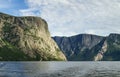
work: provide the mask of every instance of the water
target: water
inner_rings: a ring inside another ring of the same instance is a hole
[[[120,77],[120,62],[0,62],[0,77]]]

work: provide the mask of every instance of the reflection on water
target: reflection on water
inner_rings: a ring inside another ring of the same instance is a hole
[[[120,77],[120,62],[0,62],[0,77]]]

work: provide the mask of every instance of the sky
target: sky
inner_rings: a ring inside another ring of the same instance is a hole
[[[37,16],[41,17],[47,21],[49,28],[49,30],[52,36],[70,36],[83,33],[99,35],[104,36],[110,35],[108,34],[113,33],[120,33],[120,0],[0,0],[0,12],[2,12],[16,16]]]

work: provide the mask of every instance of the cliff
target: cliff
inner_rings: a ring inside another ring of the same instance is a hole
[[[46,21],[39,17],[27,16],[29,17],[17,17],[9,15],[2,13],[0,13],[0,60],[31,60],[35,60],[39,61],[40,60],[44,61],[55,60],[66,60],[65,56],[64,55],[60,50],[56,44],[51,38],[50,34],[48,30],[48,26]]]
[[[104,37],[99,36],[95,35],[83,34],[79,34],[79,35],[68,37],[56,37],[58,36],[52,38],[56,41],[56,42],[60,48],[66,56],[68,60],[86,60],[82,58],[84,57],[80,58],[80,54],[82,57],[83,53],[87,55],[86,51],[90,50],[92,48],[100,42],[101,42],[101,39],[102,41]]]
[[[92,35],[88,34],[82,34],[74,36],[68,37],[53,37],[53,38],[56,42],[60,48],[66,56],[68,60],[73,61],[101,61],[99,60],[108,61],[120,61],[120,34],[117,34],[114,33],[110,34],[111,35],[105,37],[101,36]]]

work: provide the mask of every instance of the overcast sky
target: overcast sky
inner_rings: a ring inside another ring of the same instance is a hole
[[[0,11],[3,12],[17,16],[31,16],[29,15],[35,16],[39,16],[46,20],[48,22],[49,30],[52,36],[70,36],[83,33],[93,34],[105,36],[110,34],[111,33],[120,33],[120,0],[0,0]]]

